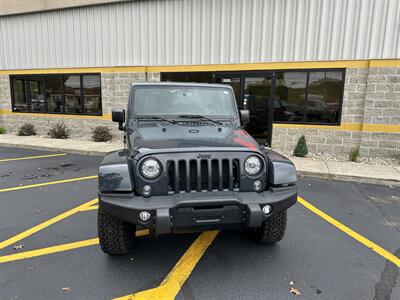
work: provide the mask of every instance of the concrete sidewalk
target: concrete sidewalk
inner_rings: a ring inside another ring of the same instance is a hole
[[[339,180],[363,182],[368,183],[400,186],[400,167],[382,166],[376,166],[367,164],[347,162],[337,162],[312,160],[305,158],[292,158],[300,175]],[[106,153],[123,148],[122,142],[100,142],[85,141],[66,139],[53,139],[33,136],[23,137],[8,134],[0,135],[0,146],[4,146],[20,148],[43,150],[88,155],[98,155],[102,156]]]
[[[123,148],[123,142],[99,142],[65,139],[54,139],[41,137],[31,136],[26,137],[8,134],[2,134],[0,137],[0,146],[42,150],[88,155],[97,155],[102,156],[106,153]]]

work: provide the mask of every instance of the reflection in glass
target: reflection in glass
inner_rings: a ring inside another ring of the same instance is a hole
[[[304,107],[304,111],[306,118],[306,122],[315,123],[334,123],[338,122],[340,105],[339,106],[342,87],[342,72],[332,71],[330,72],[310,72],[309,79],[309,85],[307,102]]]
[[[183,73],[164,73],[162,76],[162,81],[181,82],[190,82],[207,83],[211,83],[212,81],[212,73],[210,72],[193,72],[187,73],[181,72]]]
[[[244,89],[243,108],[250,110],[250,122],[246,125],[245,129],[254,137],[261,143],[266,143],[268,134],[268,108],[269,100],[271,95],[271,91],[272,77],[245,77]]]
[[[218,79],[217,77],[217,82],[220,83],[224,84],[228,84],[233,88],[236,100],[238,107],[241,107],[240,102],[240,90],[241,78],[239,77],[219,77]]]
[[[84,106],[84,112],[88,114],[101,114],[101,86],[100,77],[97,75],[83,75],[83,84]]]
[[[302,122],[304,118],[304,114],[303,113],[306,96],[307,72],[278,72],[276,75],[276,90],[274,100],[274,121]]]
[[[70,76],[65,76],[63,77],[64,85],[64,93],[66,109],[66,113],[76,114],[82,112],[81,107],[81,99],[80,80],[80,76],[78,75],[68,75]]]
[[[62,90],[61,85],[62,85],[62,81],[60,76],[49,76],[47,77],[46,78],[46,97],[48,108],[48,112],[55,113],[59,113],[63,112]]]
[[[24,86],[25,81],[22,79],[14,79],[13,82],[14,105],[14,111],[27,112],[29,109],[27,99],[25,95],[25,84]]]
[[[29,93],[31,104],[31,111],[36,112],[44,112],[45,110],[44,89],[44,83],[43,78],[38,76],[39,77],[29,77],[29,82],[28,80],[29,88]]]

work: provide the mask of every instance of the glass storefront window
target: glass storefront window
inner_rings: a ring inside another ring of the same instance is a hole
[[[42,75],[10,76],[10,80],[12,88],[13,111],[26,112],[55,113],[73,114],[102,115],[101,92],[101,79],[99,74],[87,74],[83,75],[79,74],[67,75],[60,75]]]
[[[101,113],[101,86],[100,77],[95,75],[84,75],[83,78],[83,85],[84,105],[84,109],[85,113],[92,114],[97,114]]]
[[[68,76],[64,76],[63,81],[64,79],[64,93],[66,109],[66,113],[74,114],[78,114],[82,112],[81,101],[81,89],[80,76],[75,75],[72,75]]]
[[[42,77],[38,76],[39,77],[30,77],[28,81],[29,89],[29,93],[30,107],[32,112],[45,112],[45,107],[44,82]]]
[[[268,76],[263,76],[261,77],[245,77],[244,88],[243,108],[249,110],[250,114],[250,121],[246,125],[245,130],[256,138],[256,140],[263,144],[267,142],[269,119],[269,103],[271,95],[272,77]]]
[[[344,77],[344,70],[340,69],[332,69],[321,70],[316,70],[280,71],[275,72],[266,70],[264,71],[236,71],[227,73],[223,72],[192,72],[170,73],[161,73],[162,81],[177,81],[185,82],[189,81],[198,82],[211,82],[230,84],[234,90],[239,109],[240,108],[246,108],[249,97],[249,91],[250,87],[247,81],[251,79],[267,77],[273,72],[271,79],[271,83],[267,82],[260,85],[266,88],[270,85],[272,89],[271,96],[272,100],[268,102],[271,107],[262,109],[260,105],[267,105],[262,101],[252,101],[253,111],[258,111],[258,115],[264,110],[273,110],[273,120],[265,120],[265,122],[299,123],[310,124],[327,124],[338,125],[340,121],[341,105],[343,97]],[[200,73],[202,74],[202,80],[198,79]]]
[[[62,81],[61,77],[50,76],[45,79],[46,85],[46,97],[48,108],[48,112],[53,113],[62,113],[64,110],[64,106],[62,96]]]
[[[17,79],[13,81],[14,106],[12,110],[20,112],[25,112],[29,111],[29,107],[25,91],[25,81],[20,79]]]
[[[304,118],[303,110],[306,97],[307,73],[305,72],[278,72],[276,75],[276,88],[273,105],[274,107],[274,121],[302,122]]]

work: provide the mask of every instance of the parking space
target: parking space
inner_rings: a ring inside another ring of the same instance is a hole
[[[176,295],[176,299],[290,299],[296,297],[314,299],[400,299],[399,269],[400,261],[400,189],[382,186],[304,178],[299,179],[300,202],[289,210],[287,233],[283,241],[273,246],[255,244],[243,232],[233,231],[211,232],[200,234],[179,234],[151,237],[144,231],[140,231],[134,251],[127,256],[111,257],[104,254],[98,246],[96,220],[97,169],[101,157],[68,154],[56,156],[49,152],[0,148],[0,299],[110,299],[136,293],[136,299],[168,299]],[[302,294],[297,296],[290,292],[292,286]],[[9,160],[26,157],[30,159]]]

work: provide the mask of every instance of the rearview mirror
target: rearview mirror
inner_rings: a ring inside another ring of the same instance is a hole
[[[112,121],[115,122],[119,123],[119,130],[124,130],[123,124],[125,121],[125,109],[113,109],[112,112]]]
[[[250,121],[250,114],[249,110],[240,110],[240,116],[241,122],[242,124],[247,123]]]

